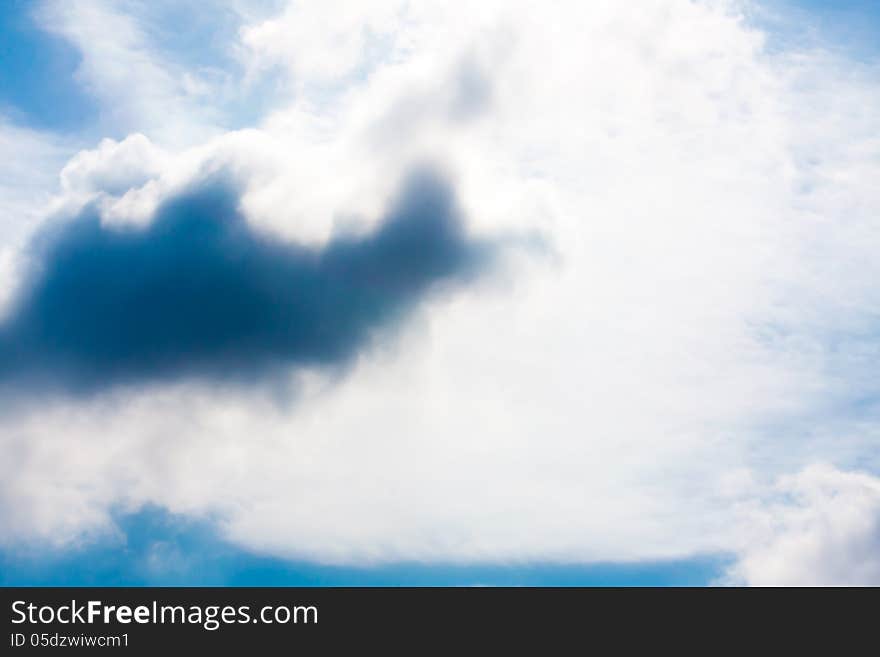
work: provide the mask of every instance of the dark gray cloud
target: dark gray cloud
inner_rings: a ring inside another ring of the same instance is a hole
[[[0,383],[17,387],[50,386],[86,392],[117,384],[192,377],[228,380],[257,379],[290,364],[333,366],[343,364],[367,344],[376,331],[400,319],[439,284],[463,280],[479,271],[491,257],[492,244],[467,239],[451,188],[427,170],[411,176],[377,228],[366,236],[337,236],[320,249],[284,243],[254,230],[237,211],[238,188],[223,179],[203,184],[162,205],[148,228],[105,227],[93,209],[40,235],[35,247],[39,264],[0,329]]]

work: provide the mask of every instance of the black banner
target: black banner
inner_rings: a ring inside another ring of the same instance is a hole
[[[699,645],[711,651],[722,646],[753,650],[773,644],[787,649],[806,640],[813,648],[824,647],[838,654],[847,646],[874,646],[878,595],[877,589],[756,589],[379,588],[2,588],[5,636],[3,654],[16,655],[45,650],[90,650],[141,653],[204,651],[307,651],[325,655],[350,648],[418,654],[436,648],[470,655],[476,647],[529,649],[540,654],[579,651],[602,653]]]

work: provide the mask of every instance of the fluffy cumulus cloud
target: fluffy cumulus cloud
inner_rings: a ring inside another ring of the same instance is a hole
[[[730,583],[769,586],[851,586],[880,584],[880,479],[867,473],[843,472],[830,466],[813,466],[798,473],[783,477],[767,492],[761,503],[751,502],[744,509],[744,531],[742,545],[738,560],[728,573]]]
[[[30,239],[11,242],[0,343],[3,394],[0,535],[7,544],[38,541],[61,545],[113,529],[113,513],[150,505],[211,520],[226,539],[257,552],[334,563],[392,562],[628,561],[720,553],[736,555],[731,582],[876,582],[878,411],[880,192],[880,128],[878,64],[800,40],[778,48],[752,2],[652,0],[638,3],[307,3],[211,6],[225,41],[222,71],[213,45],[199,58],[155,37],[166,3],[45,3],[41,20],[82,49],[81,79],[107,107],[102,135],[70,158]],[[269,369],[294,392],[240,384]],[[63,382],[31,394],[34,379]]]

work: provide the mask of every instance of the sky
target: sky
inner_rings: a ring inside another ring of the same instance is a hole
[[[880,50],[880,6],[866,0],[647,0],[643,2],[377,2],[8,0],[0,11],[0,585],[880,585],[880,290],[880,191]]]

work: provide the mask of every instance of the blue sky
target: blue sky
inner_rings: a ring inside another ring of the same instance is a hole
[[[875,318],[871,176],[880,4],[869,0],[769,0],[750,16],[767,37],[767,59],[740,28],[675,3],[647,18],[621,8],[586,58],[578,30],[556,51],[517,13],[463,19],[460,38],[457,17],[396,13],[384,7],[301,15],[281,2],[93,4],[97,12],[52,1],[7,0],[0,9],[0,144],[9,145],[0,186],[0,301],[16,300],[0,326],[0,426],[9,484],[0,490],[0,585],[705,585],[717,582],[808,583],[817,572],[834,582],[874,572],[873,541],[852,528],[873,526],[880,459],[876,449]],[[868,566],[846,570],[816,537],[837,519]],[[791,84],[775,54],[832,53]],[[716,31],[690,50],[674,40],[695,26]],[[220,178],[227,200],[199,205],[199,193]],[[481,100],[462,114],[460,86],[476,81]],[[850,506],[870,520],[845,523]],[[551,11],[542,24],[562,30]]]
[[[39,3],[32,0],[8,0],[0,13],[0,106],[11,119],[21,125],[66,133],[85,132],[90,135],[100,117],[101,107],[77,72],[82,56],[69,41],[42,28],[39,23]],[[785,16],[782,21],[770,19],[771,35],[785,40],[794,35],[803,39],[805,30],[831,48],[871,56],[877,53],[876,33],[880,28],[880,6],[870,0],[768,0],[764,6]],[[234,35],[237,25],[234,12],[220,8],[216,11],[202,12],[173,4],[160,5],[151,30],[160,48],[189,66],[222,69],[236,68],[236,62],[226,45]],[[233,123],[245,125],[259,118],[277,82],[270,79],[253,95],[232,107]],[[267,13],[278,3],[256,2],[253,6],[256,11]],[[162,28],[186,22],[187,31]]]
[[[75,74],[81,59],[75,47],[62,38],[48,33],[39,26],[32,15],[36,4],[23,0],[12,0],[5,3],[0,15],[0,106],[10,113],[14,121],[32,127],[61,131],[74,131],[88,126],[94,120],[99,108],[94,100],[76,79]]]
[[[104,103],[99,91],[83,72],[83,52],[72,39],[59,32],[55,16],[47,18],[44,3],[32,0],[8,0],[0,11],[0,105],[4,118],[24,127],[50,131],[76,139],[93,141],[103,137],[124,138],[130,127],[113,123],[108,117],[113,112]],[[135,4],[130,7],[138,10],[139,28],[149,43],[183,70],[188,69],[199,72],[215,82],[229,74],[240,76],[242,71],[229,44],[235,37],[241,18],[232,8],[218,2],[210,11],[201,11],[197,4],[159,2],[152,4],[149,12],[141,11]],[[256,122],[282,90],[277,79],[270,75],[263,75],[243,93],[230,93],[212,100],[225,127],[244,127]],[[256,0],[247,4],[251,16],[265,15],[279,5],[273,0]],[[169,28],[186,23],[187,30]]]
[[[767,27],[771,47],[789,47],[795,43],[812,42],[825,48],[863,60],[874,60],[878,53],[876,34],[880,26],[880,7],[869,0],[842,0],[838,2],[823,0],[770,0],[762,5],[770,12],[757,18],[757,23]]]
[[[0,585],[9,586],[441,586],[702,586],[720,576],[724,561],[716,557],[654,563],[577,565],[533,564],[458,565],[406,563],[371,567],[324,566],[306,562],[261,556],[236,549],[216,536],[208,523],[173,516],[157,509],[146,509],[134,514],[120,515],[117,522],[123,535],[62,551],[24,549],[18,552],[8,551],[0,557]]]

